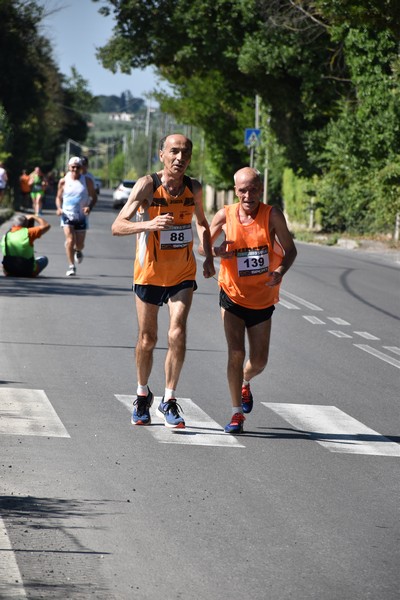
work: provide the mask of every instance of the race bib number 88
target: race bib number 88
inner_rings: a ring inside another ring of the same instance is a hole
[[[269,266],[268,249],[264,248],[265,249],[254,250],[250,250],[243,252],[239,252],[237,255],[237,262],[238,274],[240,277],[258,275],[268,272]]]
[[[193,234],[191,224],[188,224],[179,226],[176,225],[167,230],[162,230],[160,233],[160,249],[172,249],[186,247],[193,239]]]

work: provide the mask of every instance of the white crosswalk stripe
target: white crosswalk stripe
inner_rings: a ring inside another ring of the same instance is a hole
[[[151,416],[152,422],[150,426],[131,426],[136,429],[144,429],[161,443],[172,444],[183,444],[237,448],[241,448],[245,447],[233,436],[224,433],[223,428],[189,398],[178,398],[177,401],[182,407],[184,412],[182,414],[185,420],[186,425],[185,429],[177,429],[175,430],[165,427],[164,420],[156,415],[156,409],[162,398],[160,397],[155,397],[151,411]],[[131,411],[133,402],[137,396],[115,394],[115,397]]]
[[[368,427],[334,406],[311,405],[276,403],[267,403],[261,403],[276,413],[311,440],[315,441],[332,452],[383,456],[400,457],[400,445],[392,441],[388,438]]]
[[[44,391],[18,388],[0,388],[0,434],[55,437],[64,437],[69,438],[70,436],[62,423]]]
[[[12,550],[12,546],[3,520],[0,516],[0,597],[9,600],[24,600],[27,598],[23,584],[21,574],[16,559],[15,554]]]

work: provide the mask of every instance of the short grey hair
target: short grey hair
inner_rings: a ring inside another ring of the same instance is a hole
[[[12,220],[14,226],[26,226],[27,224],[27,219],[25,216],[25,215],[20,214],[15,216],[14,215],[13,222]]]
[[[164,136],[160,141],[159,144],[159,150],[162,151],[164,150],[166,143],[167,138],[171,136],[180,135],[181,135],[186,138],[189,147],[192,152],[193,148],[193,145],[192,140],[188,138],[182,134],[174,133]]]

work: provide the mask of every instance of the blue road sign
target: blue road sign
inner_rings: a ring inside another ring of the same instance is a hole
[[[245,129],[245,135],[244,142],[246,146],[250,148],[258,145],[260,140],[261,130],[259,129]]]

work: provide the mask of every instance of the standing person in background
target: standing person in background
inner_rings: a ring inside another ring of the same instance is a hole
[[[45,177],[39,166],[37,166],[31,174],[29,182],[31,187],[31,195],[33,211],[35,215],[42,215],[43,201],[45,192],[47,184]]]
[[[31,207],[31,198],[30,194],[31,190],[30,180],[30,176],[27,172],[27,170],[23,169],[19,178],[22,208],[26,210]]]
[[[7,185],[8,179],[7,171],[4,167],[4,163],[0,160],[0,203],[2,203]]]
[[[226,206],[217,212],[210,225],[212,243],[222,232],[226,235],[224,241],[213,249],[213,254],[221,258],[219,276],[221,313],[228,347],[228,359],[227,374],[232,406],[232,419],[225,429],[225,433],[238,434],[243,433],[244,413],[250,413],[253,407],[253,398],[250,388],[250,381],[264,370],[268,361],[271,327],[271,319],[275,304],[279,301],[279,288],[283,277],[295,259],[297,252],[282,211],[276,206],[262,204],[263,186],[259,172],[253,168],[245,167],[236,172],[234,177],[235,191],[239,203]],[[246,362],[245,337],[247,332],[249,346],[249,356]]]
[[[34,252],[34,242],[47,232],[50,228],[50,224],[46,220],[39,216],[29,217],[22,215],[16,215],[13,220],[13,224],[9,232],[5,234],[1,241],[1,248],[4,256],[3,261],[3,271],[6,276],[27,277],[36,277],[48,265],[48,260],[46,256],[35,257]],[[33,223],[38,222],[37,226]]]
[[[196,278],[196,262],[193,252],[192,220],[195,215],[198,236],[203,245],[206,258],[203,265],[203,274],[207,279],[215,274],[211,251],[209,227],[204,214],[201,183],[185,175],[192,157],[192,141],[180,134],[171,134],[160,141],[159,157],[164,166],[161,171],[141,177],[133,187],[129,198],[112,225],[112,235],[127,235],[138,234],[134,270],[134,287],[139,331],[136,348],[137,390],[131,421],[133,425],[147,425],[151,423],[150,409],[154,397],[147,384],[153,367],[153,351],[157,342],[158,328],[157,322],[159,307],[168,304],[169,314],[168,349],[165,361],[165,386],[164,395],[157,411],[164,419],[166,427],[177,429],[185,427],[185,421],[179,412],[180,408],[176,399],[176,390],[184,360],[186,348],[186,326],[194,292],[197,288]]]
[[[68,163],[68,173],[59,181],[56,199],[57,214],[61,216],[61,225],[64,229],[66,253],[69,267],[65,275],[68,277],[76,275],[75,261],[79,264],[83,259],[83,255],[82,251],[85,244],[85,238],[88,227],[88,216],[96,202],[97,197],[91,179],[86,176],[81,176],[81,159],[78,157],[72,157]]]
[[[89,160],[87,156],[83,156],[81,157],[82,169],[82,175],[84,175],[92,180],[96,195],[96,201],[97,203],[97,198],[96,183],[95,178],[92,173],[88,171],[89,164]]]
[[[89,161],[86,156],[80,157],[82,166],[81,171],[81,180],[86,186],[86,181],[89,177],[93,184],[93,190],[91,202],[92,202],[91,206],[93,210],[93,208],[97,202],[98,196],[96,189],[96,185],[95,178],[92,173],[88,172]]]

